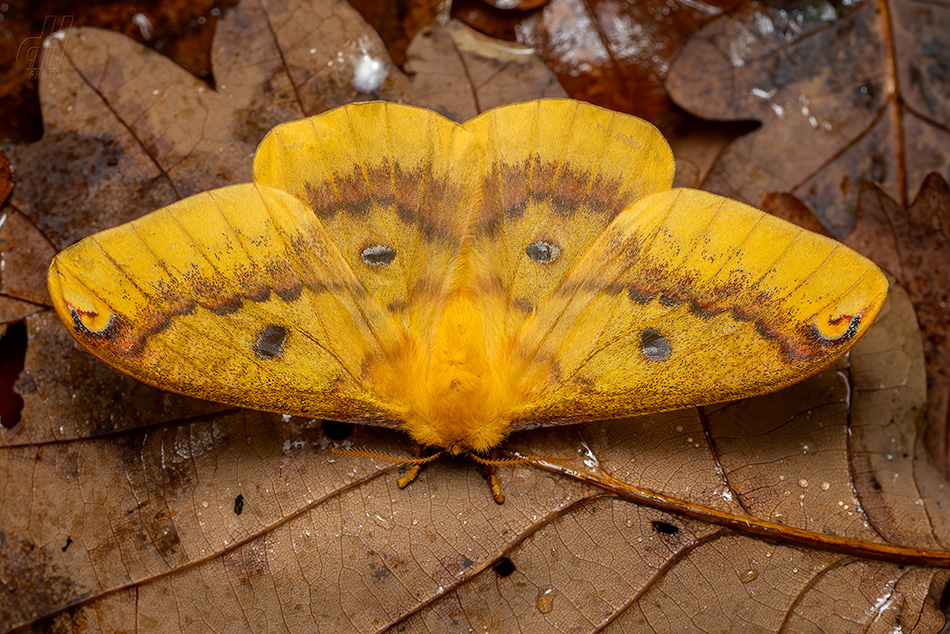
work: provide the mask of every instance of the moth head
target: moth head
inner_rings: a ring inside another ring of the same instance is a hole
[[[497,411],[491,395],[472,392],[454,399],[449,395],[418,403],[419,407],[410,412],[403,424],[403,429],[420,445],[438,448],[449,455],[456,456],[464,454],[486,454],[503,442],[510,428],[510,419]]]

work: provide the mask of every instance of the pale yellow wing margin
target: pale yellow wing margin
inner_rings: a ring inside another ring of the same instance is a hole
[[[373,368],[388,365],[402,341],[400,328],[362,286],[310,210],[293,197],[262,185],[242,184],[195,195],[126,224],[89,237],[57,255],[50,268],[48,282],[53,303],[64,324],[84,347],[107,363],[149,384],[192,396],[257,409],[392,426],[402,418],[403,411],[373,392]]]
[[[432,321],[455,281],[461,246],[467,237],[481,182],[482,160],[475,138],[459,125],[431,111],[398,103],[372,102],[344,106],[310,118],[279,125],[267,135],[254,155],[254,180],[295,195],[313,210],[366,288],[409,331],[424,340],[432,330]]]
[[[480,211],[473,237],[474,272],[483,278],[474,282],[488,301],[500,296],[501,308],[485,310],[502,313],[508,333],[513,331],[563,279],[612,220],[622,210],[648,195],[670,189],[675,166],[669,145],[657,129],[640,119],[574,100],[544,99],[495,108],[465,123],[464,128],[476,136],[484,149],[486,167]]]
[[[837,242],[799,228],[739,202],[696,190],[677,189],[649,197],[619,215],[555,292],[526,323],[516,343],[514,356],[523,366],[522,390],[525,405],[515,412],[513,429],[532,427],[532,422],[555,419],[565,422],[610,418],[730,400],[772,391],[813,374],[847,351],[871,325],[885,298],[888,284],[881,271],[869,260]]]

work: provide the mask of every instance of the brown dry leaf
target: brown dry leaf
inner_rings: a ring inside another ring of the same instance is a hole
[[[835,236],[844,237],[851,228],[862,181],[877,180],[891,196],[906,202],[913,187],[928,171],[950,167],[950,84],[947,78],[945,53],[950,45],[950,13],[944,5],[895,0],[846,6],[843,17],[831,4],[777,5],[750,4],[734,14],[714,20],[691,37],[670,69],[667,86],[675,102],[700,117],[725,120],[756,119],[763,127],[735,142],[722,154],[703,183],[703,188],[758,205],[769,192],[792,193],[806,202]]]
[[[846,243],[861,251],[895,274],[908,291],[924,336],[924,349],[928,384],[928,446],[944,473],[950,474],[950,322],[947,317],[950,300],[950,186],[942,176],[932,173],[924,181],[916,198],[906,209],[893,199],[878,185],[869,183],[862,189],[857,212],[857,223]]]
[[[0,309],[4,317],[0,319],[0,323],[9,323],[51,305],[46,289],[46,277],[44,270],[58,250],[15,208],[6,209],[0,222],[0,306],[6,307],[8,303],[33,307],[17,316],[4,308]]]
[[[791,194],[779,193],[773,193],[765,195],[760,207],[765,212],[793,223],[810,231],[824,235],[830,235],[809,207],[802,201]]]
[[[947,486],[927,461],[918,427],[924,387],[920,339],[906,295],[896,286],[877,324],[847,360],[806,382],[770,396],[694,411],[522,434],[512,440],[510,452],[546,457],[548,462],[499,469],[508,502],[496,506],[476,467],[466,459],[442,459],[426,467],[417,482],[400,491],[392,464],[335,455],[327,449],[340,430],[315,421],[228,408],[172,395],[138,384],[95,361],[73,342],[50,310],[27,318],[30,345],[18,388],[25,401],[21,423],[0,433],[0,632],[25,624],[33,630],[174,632],[188,630],[379,632],[384,631],[723,631],[742,627],[751,631],[938,631],[944,619],[937,605],[948,579],[950,531]],[[121,222],[192,191],[247,178],[253,145],[271,121],[318,111],[352,94],[352,59],[337,66],[339,42],[358,42],[346,51],[378,57],[378,44],[344,5],[244,3],[223,19],[213,47],[220,92],[201,91],[184,72],[117,35],[91,30],[71,34],[62,75],[42,89],[48,130],[42,142],[13,152],[24,186],[15,192],[15,207],[58,246],[104,226]],[[518,76],[517,100],[551,88],[546,75],[517,75],[534,63],[509,51],[492,65],[450,34],[443,60],[462,59],[469,73],[456,100],[435,92],[420,69],[412,82],[392,73],[382,88],[403,93],[461,114],[501,98],[492,92]],[[345,442],[385,453],[408,453],[404,435],[357,427]],[[321,38],[343,32],[347,35],[322,49]]]
[[[482,69],[482,73],[459,82],[450,90],[435,91],[426,71],[409,80],[390,63],[378,38],[346,3],[275,1],[254,6],[245,3],[228,13],[219,25],[212,54],[217,87],[215,91],[163,57],[111,32],[76,28],[51,42],[68,46],[62,72],[46,77],[41,85],[46,132],[38,143],[13,149],[11,156],[21,174],[29,173],[13,194],[12,202],[55,244],[63,247],[88,234],[125,221],[199,191],[250,179],[250,156],[265,133],[277,123],[320,112],[351,101],[377,99],[406,100],[465,118],[473,116],[478,93],[493,93],[500,80],[495,75],[516,74],[518,83],[503,84],[513,101],[564,94],[535,56],[521,54],[518,60],[509,59],[507,44],[498,45],[500,59],[490,59],[490,46],[476,51],[454,41],[457,29],[435,28],[433,37],[439,44],[426,50],[427,60],[435,69],[452,65]],[[87,192],[84,196],[63,196],[68,183],[68,190]],[[356,68],[361,69],[365,83],[356,84]],[[269,35],[248,32],[257,28],[274,31]]]
[[[222,13],[237,4],[237,0],[151,0],[146,3],[137,3],[132,0],[81,3],[58,0],[15,0],[0,4],[0,17],[3,27],[0,31],[0,118],[0,139],[20,143],[38,140],[42,133],[37,90],[37,78],[52,70],[39,65],[43,39],[58,30],[79,26],[93,26],[120,32],[162,53],[206,81],[210,80],[210,44],[218,18]]]
[[[413,78],[412,102],[436,110],[457,121],[465,121],[490,108],[538,97],[562,97],[567,96],[554,75],[542,65],[532,50],[523,46],[489,38],[454,20],[445,27],[425,27],[408,48],[406,70]]]
[[[724,0],[675,3],[655,0],[632,3],[620,0],[552,0],[537,11],[513,14],[487,6],[479,0],[455,3],[453,14],[478,29],[497,37],[510,37],[522,44],[532,47],[553,71],[572,97],[645,118],[665,128],[671,119],[670,102],[664,82],[670,63],[688,34],[724,11],[738,5],[742,0]]]

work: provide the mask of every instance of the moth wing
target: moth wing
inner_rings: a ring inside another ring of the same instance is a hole
[[[346,261],[372,295],[409,331],[422,340],[429,334],[445,295],[451,291],[463,241],[467,240],[483,167],[477,140],[461,126],[427,109],[391,102],[369,102],[343,106],[317,116],[276,126],[263,140],[254,159],[254,180],[287,192],[305,202],[334,239]]]
[[[90,236],[57,255],[50,267],[48,282],[53,303],[64,324],[84,347],[107,363],[147,383],[184,394],[251,408],[394,426],[403,412],[374,389],[369,368],[393,355],[400,340],[400,328],[359,281],[324,228],[298,199],[264,185],[243,184],[194,195],[127,224]]]
[[[493,108],[463,125],[480,140],[486,160],[480,208],[472,236],[473,271],[482,277],[474,282],[487,306],[484,311],[497,315],[507,332],[514,333],[526,317],[553,291],[620,211],[644,197],[670,188],[674,171],[673,153],[658,129],[640,119],[573,100],[545,99]],[[529,258],[529,249],[535,257],[550,258],[541,267]]]
[[[475,138],[460,126],[430,111],[400,104],[374,102],[344,106],[321,115],[276,126],[261,142],[254,159],[255,183],[216,190],[186,199],[134,222],[93,236],[60,254],[51,267],[49,283],[57,310],[83,345],[110,364],[155,386],[234,405],[396,427],[407,411],[392,386],[397,360],[427,336],[452,282],[477,196],[482,162]]]
[[[741,398],[772,391],[815,373],[843,354],[868,330],[885,299],[888,284],[881,271],[870,261],[836,241],[806,231],[739,202],[697,190],[677,189],[648,197],[619,214],[565,279],[525,324],[517,339],[514,356],[526,369],[522,379],[526,404],[515,413],[514,429],[534,427],[539,421],[557,420],[565,423],[674,409]]]

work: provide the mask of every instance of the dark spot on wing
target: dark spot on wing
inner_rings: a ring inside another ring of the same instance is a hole
[[[396,256],[396,251],[391,247],[387,245],[377,244],[365,248],[361,253],[361,259],[367,264],[374,267],[385,266],[392,263]]]
[[[545,240],[536,240],[526,247],[525,252],[532,261],[541,264],[547,264],[555,261],[560,256],[561,250],[558,246],[551,241]]]
[[[664,361],[668,359],[671,353],[671,349],[668,340],[657,331],[653,329],[647,328],[642,331],[641,336],[641,350],[646,357],[652,361]]]
[[[258,336],[253,346],[255,354],[262,359],[268,360],[277,358],[282,354],[287,334],[287,330],[284,326],[276,325],[269,325]]]

